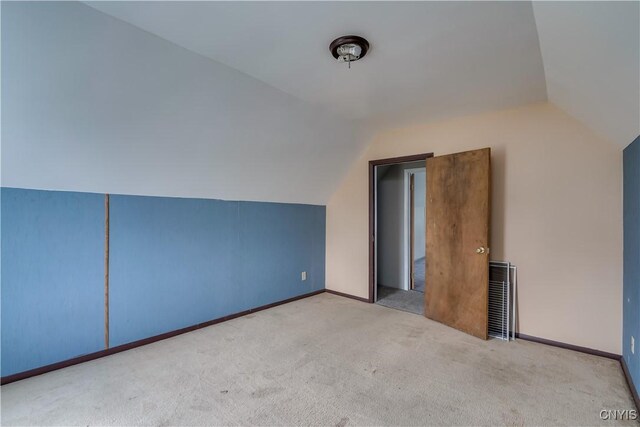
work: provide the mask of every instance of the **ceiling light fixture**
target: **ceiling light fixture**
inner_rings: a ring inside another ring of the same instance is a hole
[[[364,57],[369,49],[369,42],[365,39],[361,37],[353,35],[349,35],[347,36],[343,36],[336,39],[331,43],[329,47],[332,54],[339,62],[347,62],[349,65],[349,69],[351,63]]]

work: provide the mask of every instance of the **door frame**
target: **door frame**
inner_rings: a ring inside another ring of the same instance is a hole
[[[433,153],[418,154],[384,159],[369,160],[369,232],[368,236],[369,244],[369,289],[368,302],[375,303],[375,284],[376,262],[376,179],[375,169],[377,166],[424,161],[428,158],[433,157]]]
[[[408,240],[409,250],[408,249],[409,255],[407,260],[405,260],[405,267],[409,265],[408,272],[409,275],[408,280],[409,284],[408,288],[411,290],[415,290],[414,271],[414,254],[415,232],[415,174],[414,172],[409,172],[409,205],[408,214],[409,218],[408,223],[408,228],[409,236]],[[407,216],[405,212],[405,222]],[[405,234],[407,228],[405,226]],[[406,250],[406,243],[405,245],[405,252]]]
[[[415,234],[415,192],[412,186],[415,185],[415,178],[416,174],[421,172],[426,175],[426,167],[418,168],[405,169],[403,178],[404,194],[404,216],[403,239],[403,282],[406,290],[414,290],[414,280],[413,275],[414,265],[413,266],[415,246],[414,244]]]

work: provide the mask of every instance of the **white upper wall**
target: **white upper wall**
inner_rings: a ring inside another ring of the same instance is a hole
[[[364,141],[349,122],[323,112],[285,93],[229,67],[198,55],[80,3],[58,3],[2,2],[2,185],[12,187],[134,194],[325,204]]]
[[[535,2],[533,7],[539,35],[549,100],[587,125],[593,130],[624,148],[640,134],[640,2],[635,1],[619,2],[610,1],[600,2],[546,2]]]
[[[567,3],[491,2],[416,3],[394,2],[158,3],[111,2],[92,5],[145,27],[158,24],[168,41],[79,3],[57,2],[2,2],[2,186],[136,194],[325,204],[371,136],[378,129],[521,104],[548,98],[597,132],[624,147],[640,133],[638,2]],[[372,42],[371,54],[348,70],[329,55],[327,44],[333,37],[349,32],[363,34]],[[173,44],[195,41],[201,44],[190,46],[241,71]],[[359,117],[357,125],[348,118]]]

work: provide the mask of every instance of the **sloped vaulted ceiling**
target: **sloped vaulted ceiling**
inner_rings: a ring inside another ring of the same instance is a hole
[[[420,2],[297,2],[2,2],[2,75],[3,103],[13,106],[3,110],[2,143],[2,185],[24,187],[325,204],[374,130],[550,100],[606,138],[624,147],[639,134],[639,90],[638,3]],[[327,46],[335,37],[350,33],[362,35],[371,41],[371,51],[350,69],[332,59]]]
[[[640,1],[622,2],[535,2],[533,6],[536,20],[545,72],[548,97],[550,101],[584,123],[599,134],[623,147],[632,142],[640,133]]]
[[[299,2],[90,2],[91,6],[214,60],[224,63],[305,101],[323,108],[343,117],[377,124],[396,125],[410,118],[425,120],[521,105],[546,99],[544,75],[531,3],[522,2]],[[370,41],[371,49],[363,60],[352,65],[351,69],[335,61],[328,48],[332,39],[345,34],[359,34]]]
[[[352,119],[359,119],[379,127],[397,126],[409,121],[422,121],[548,100],[568,112],[605,138],[624,146],[640,134],[640,67],[639,2],[515,2],[103,2],[90,2],[91,6],[215,60],[220,61],[301,99]],[[366,59],[349,71],[333,61],[327,50],[328,42],[345,33],[357,33],[371,40],[372,48]]]

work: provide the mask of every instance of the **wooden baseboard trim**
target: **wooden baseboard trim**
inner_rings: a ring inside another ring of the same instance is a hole
[[[519,333],[516,333],[516,338],[524,340],[543,344],[561,348],[571,350],[588,354],[607,358],[619,361],[622,357],[620,355],[599,350],[589,348],[566,343],[528,335]]]
[[[325,292],[363,302],[370,303],[368,299],[328,289],[323,289],[244,311],[180,329],[158,335],[74,358],[0,378],[0,384],[3,385],[39,375],[121,352],[149,344],[220,323],[281,305],[316,295]],[[580,352],[620,361],[624,375],[637,408],[640,410],[640,397],[631,377],[625,361],[620,355],[560,342],[517,333],[516,338]]]
[[[210,326],[270,308],[323,293],[325,289],[316,291],[258,307],[212,320],[165,333],[114,347],[44,366],[18,373],[6,376],[0,378],[0,384],[3,385],[46,373],[107,356],[142,346],[206,327]]]
[[[637,410],[640,411],[640,396],[629,371],[625,359],[620,355],[616,354],[579,346],[532,336],[524,334],[516,333],[516,338],[561,348],[580,352],[592,355],[608,358],[614,360],[619,361],[624,376]]]
[[[333,290],[325,289],[325,292],[328,293],[352,299],[363,302],[370,303],[369,299],[352,295]]]
[[[626,362],[622,356],[620,361],[625,378],[631,392],[637,410],[640,411],[640,396],[629,371]]]

